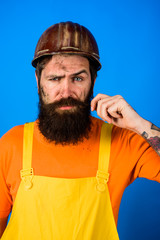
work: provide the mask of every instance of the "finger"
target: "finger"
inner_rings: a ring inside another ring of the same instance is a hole
[[[109,114],[107,110],[108,110],[106,106],[107,106],[106,100],[104,103],[103,99],[98,101],[96,111],[97,111],[97,115],[105,121],[109,122],[110,124],[112,116]]]
[[[112,123],[112,118],[108,112],[106,112],[106,114],[102,116],[100,116],[102,120],[109,122],[107,123]]]
[[[113,104],[121,100],[125,101],[123,97],[120,95],[111,96],[103,94],[99,94],[92,100],[91,105],[92,103],[91,108],[92,106],[93,110],[96,110],[97,106],[104,103],[106,104],[107,103],[106,107],[108,108],[109,107]]]
[[[97,96],[92,99],[91,104],[91,109],[92,111],[96,110],[98,101],[99,101],[106,98],[110,97],[110,96],[103,94],[98,94]]]
[[[110,97],[102,99],[97,102],[97,108],[104,108],[105,107],[107,109],[116,103],[117,99],[116,99],[112,97]]]
[[[121,113],[121,112],[118,111],[118,107],[117,104],[112,105],[111,107],[109,107],[107,111],[108,111],[108,113],[112,116],[110,117],[117,118],[122,118],[123,117]]]
[[[115,105],[115,103],[116,99],[111,97],[108,98],[102,99],[97,102],[97,106],[96,109],[97,113],[99,116],[104,118],[104,116],[106,117],[107,112],[108,114],[108,109],[114,105]],[[116,114],[116,110],[114,116],[114,117],[118,117],[118,114]]]
[[[98,116],[102,118],[103,120],[111,122],[109,121],[113,120],[116,121],[116,119],[122,118],[122,115],[120,111],[119,110],[120,108],[119,103],[121,106],[122,101],[117,100],[117,97],[110,97],[110,98],[99,100],[97,104],[97,110],[96,108]]]

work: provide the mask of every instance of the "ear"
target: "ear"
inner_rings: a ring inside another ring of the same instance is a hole
[[[93,82],[93,88],[94,86],[96,81],[96,77]]]
[[[39,89],[38,78],[35,70],[35,75],[37,84],[38,92],[39,94]]]

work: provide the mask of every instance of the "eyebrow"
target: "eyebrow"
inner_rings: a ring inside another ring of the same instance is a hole
[[[84,73],[88,75],[88,72],[86,70],[82,70],[78,72],[73,74],[72,75],[72,76],[76,76],[81,74]]]
[[[83,70],[82,70],[78,72],[71,74],[71,76],[76,76],[81,74],[84,73],[88,76],[89,75],[87,71],[85,69]],[[65,76],[66,75],[61,75],[63,76],[54,74],[52,75],[45,76],[48,78],[57,77],[64,78]]]

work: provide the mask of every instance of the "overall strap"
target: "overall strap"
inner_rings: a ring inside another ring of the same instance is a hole
[[[97,190],[101,191],[101,192],[105,190],[106,186],[107,183],[109,179],[109,175],[108,171],[110,156],[111,140],[112,124],[104,123],[103,124],[101,130],[100,142],[99,153],[99,159],[97,175],[96,174],[97,182]]]
[[[32,165],[32,152],[33,136],[34,126],[34,122],[30,122],[32,123],[26,123],[24,126],[23,144],[23,167],[21,171],[20,170],[21,178],[25,183],[25,187],[28,189],[32,187],[33,170]]]

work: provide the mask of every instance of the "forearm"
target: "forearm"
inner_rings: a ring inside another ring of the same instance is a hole
[[[138,132],[138,134],[142,136],[152,147],[157,153],[160,157],[160,128],[156,127],[155,125],[150,122],[146,120],[143,120],[141,127]]]
[[[99,116],[105,121],[106,121],[115,125],[119,127],[124,128],[131,130],[144,137],[146,140],[152,147],[157,153],[160,157],[160,128],[157,127],[150,122],[144,119],[138,114],[136,112],[125,100],[122,96],[118,95],[112,97],[104,94],[98,94],[91,102],[91,109],[92,111],[96,110],[98,115]]]

